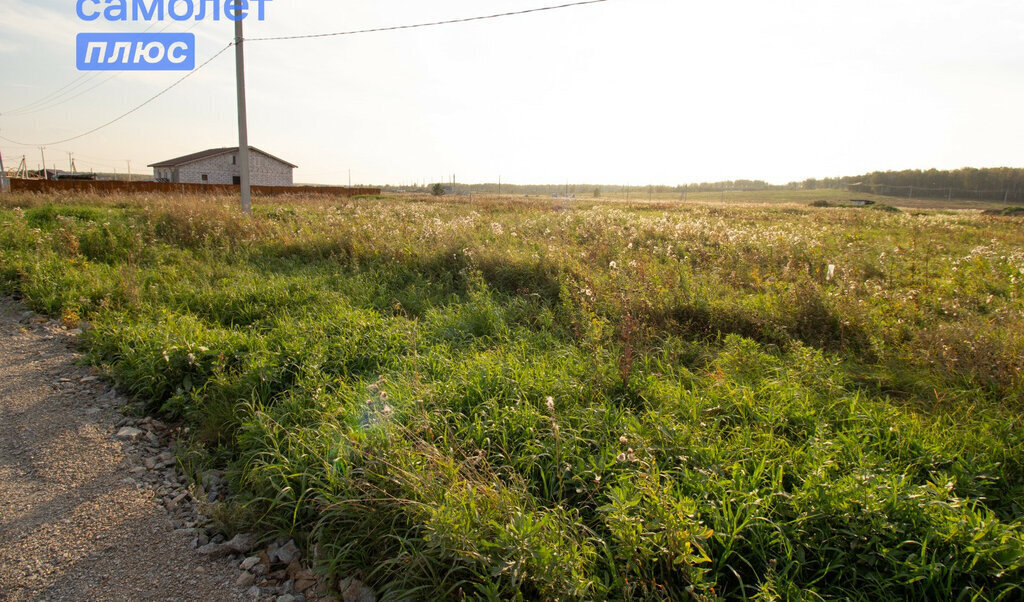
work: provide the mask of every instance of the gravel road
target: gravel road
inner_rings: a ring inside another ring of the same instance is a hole
[[[0,297],[0,600],[252,600],[239,585],[238,556],[213,560],[194,551],[197,530],[186,522],[195,509],[176,507],[191,503],[186,494],[172,506],[165,497],[169,488],[184,492],[184,483],[174,471],[173,460],[153,465],[153,451],[158,444],[152,431],[141,429],[118,439],[126,420],[117,409],[127,402],[81,364],[73,346],[75,333],[26,311],[12,299]],[[149,435],[149,440],[135,441],[139,435]],[[162,470],[148,480],[141,477]]]

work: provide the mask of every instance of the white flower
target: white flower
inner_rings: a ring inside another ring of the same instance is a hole
[[[552,396],[547,396],[546,399],[546,404],[548,411],[554,411],[554,400]]]

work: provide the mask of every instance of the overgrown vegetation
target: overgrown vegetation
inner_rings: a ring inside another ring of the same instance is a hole
[[[91,325],[85,340],[91,359],[154,411],[190,423],[211,464],[226,467],[235,491],[235,517],[267,533],[292,533],[336,576],[360,575],[386,597],[436,598],[629,599],[1018,599],[1024,596],[1024,430],[1020,421],[1024,391],[1024,231],[1019,218],[936,211],[894,213],[794,206],[625,205],[513,200],[300,199],[256,208],[255,218],[242,219],[229,199],[4,197],[0,206],[0,285],[40,311]]]

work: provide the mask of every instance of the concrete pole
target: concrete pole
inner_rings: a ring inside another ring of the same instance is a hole
[[[247,128],[247,120],[244,73],[243,26],[241,18],[235,22],[235,45],[237,96],[239,139],[240,180],[241,194],[241,209],[247,215],[252,215],[249,161],[249,150]],[[240,16],[241,12],[240,8],[236,11],[236,16]]]
[[[2,153],[0,153],[0,194],[4,194],[9,192],[10,190],[8,179],[3,164]]]

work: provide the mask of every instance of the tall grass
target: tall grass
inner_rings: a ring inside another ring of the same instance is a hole
[[[228,469],[238,516],[265,532],[296,535],[332,576],[359,574],[385,596],[424,598],[837,598],[1016,599],[1024,595],[1024,431],[1021,427],[1024,241],[1020,218],[949,212],[894,213],[799,206],[704,206],[490,199],[445,201],[303,198],[257,208],[253,219],[238,218],[230,199],[12,197],[0,204],[0,287],[69,322],[87,320],[89,357],[153,410],[191,424],[210,464]]]

